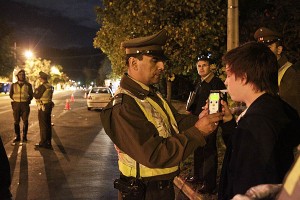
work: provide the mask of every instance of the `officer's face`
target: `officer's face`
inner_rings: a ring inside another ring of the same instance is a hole
[[[210,66],[208,61],[201,60],[197,62],[197,70],[199,75],[203,78],[207,76],[210,72]]]
[[[25,73],[24,72],[20,72],[20,74],[19,72],[17,76],[19,81],[24,81],[25,79]]]
[[[146,85],[152,85],[158,83],[162,74],[163,74],[164,68],[164,63],[159,58],[148,55],[143,55],[143,59],[141,60],[135,59],[136,62],[135,65],[137,71],[136,72],[138,78],[135,78],[139,81],[145,84]]]

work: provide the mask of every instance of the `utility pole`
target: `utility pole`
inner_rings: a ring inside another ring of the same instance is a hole
[[[238,46],[239,44],[239,19],[238,10],[239,12],[238,5],[238,0],[228,0],[228,6],[227,25],[227,51],[228,51]]]

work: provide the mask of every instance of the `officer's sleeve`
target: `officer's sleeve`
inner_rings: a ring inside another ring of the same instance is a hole
[[[15,100],[13,99],[14,89],[14,84],[16,83],[13,83],[10,88],[10,92],[9,95],[12,100]]]
[[[35,91],[33,95],[35,99],[40,99],[45,91],[46,89],[47,88],[43,85],[41,85],[36,89],[35,90]]]
[[[156,127],[150,122],[146,118],[134,99],[127,95],[122,95],[121,100],[116,97],[101,113],[102,124],[107,134],[118,148],[140,163],[151,168],[161,168],[177,166],[182,161],[188,157],[199,145],[204,145],[205,141],[200,132],[194,127],[192,127],[182,132],[171,137],[166,138],[160,137]]]
[[[33,89],[31,84],[29,83],[28,84],[29,91],[28,92],[29,97],[29,101],[31,101],[33,98]]]

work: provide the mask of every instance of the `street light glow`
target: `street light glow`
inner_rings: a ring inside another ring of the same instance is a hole
[[[32,51],[28,50],[27,51],[26,50],[24,54],[27,59],[31,59],[33,56],[33,55]]]

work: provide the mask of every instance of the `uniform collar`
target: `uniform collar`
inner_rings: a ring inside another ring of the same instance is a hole
[[[151,86],[148,86],[136,80],[131,77],[126,73],[125,73],[122,78],[120,82],[120,86],[124,89],[128,90],[129,91],[135,96],[140,99],[145,99],[145,98],[153,93],[155,93],[155,87]]]

